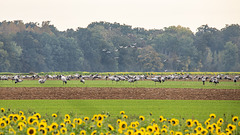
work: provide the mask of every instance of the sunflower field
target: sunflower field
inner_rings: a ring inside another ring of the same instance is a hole
[[[209,134],[218,135],[240,135],[240,123],[239,116],[232,116],[228,122],[226,116],[219,117],[214,114],[210,114],[207,120],[202,121],[195,119],[185,119],[167,118],[160,115],[157,120],[152,117],[153,114],[150,112],[148,116],[129,116],[126,112],[122,111],[117,114],[111,115],[107,111],[106,113],[96,114],[91,117],[83,116],[79,116],[71,114],[67,114],[61,115],[59,113],[55,113],[51,115],[44,114],[40,114],[36,112],[13,111],[10,109],[1,108],[0,117],[0,135],[10,134],[11,135],[20,135],[24,134],[31,135],[161,135],[211,135]]]

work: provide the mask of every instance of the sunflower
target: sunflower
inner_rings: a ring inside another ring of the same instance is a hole
[[[152,112],[150,112],[149,115],[152,116]]]
[[[174,131],[172,129],[170,132],[170,135],[174,135]]]
[[[123,115],[126,113],[124,111],[120,111],[120,114]]]
[[[152,119],[151,123],[155,123],[155,119]]]
[[[40,122],[38,125],[39,128],[46,128],[47,127],[47,123],[45,122]]]
[[[143,116],[139,116],[139,119],[142,121],[146,120],[145,119],[145,117]]]
[[[41,134],[42,135],[47,135],[47,129],[45,128],[39,128],[38,130]]]
[[[85,130],[81,130],[80,133],[80,135],[86,135],[86,131]]]
[[[155,132],[154,135],[161,135],[161,133],[159,132]]]
[[[57,116],[58,115],[54,113],[53,115],[52,113],[52,117],[56,118]]]
[[[73,123],[80,125],[81,125],[82,121],[82,119],[80,118],[75,118],[74,120],[73,118]]]
[[[60,131],[58,130],[56,130],[52,132],[52,135],[60,135]]]
[[[134,135],[144,135],[144,133],[140,130],[139,130],[135,132]]]
[[[193,126],[192,119],[188,119],[187,121],[186,119],[186,123],[187,127],[192,127]]]
[[[216,117],[217,116],[213,113],[209,115],[210,118],[215,119]]]
[[[198,120],[193,120],[193,124],[195,124],[195,126],[198,126],[199,122]]]
[[[102,127],[102,121],[98,121],[97,123],[97,127]]]
[[[97,131],[95,130],[90,134],[93,135],[97,135]]]
[[[175,126],[179,124],[179,120],[178,120],[174,118],[172,120],[171,118],[171,123],[174,127]]]
[[[73,132],[71,132],[70,135],[75,135],[75,133]]]
[[[32,116],[34,116],[38,118],[38,121],[41,117],[42,116],[38,113],[37,113]]]
[[[126,130],[127,128],[127,123],[125,121],[121,121],[120,125],[119,123],[119,128],[122,130]]]
[[[207,129],[212,132],[214,129],[212,125],[207,125],[206,129]]]
[[[228,124],[227,127],[230,131],[232,131],[236,129],[236,126],[232,124]]]
[[[2,113],[6,111],[5,110],[4,108],[1,108],[1,111]]]
[[[27,118],[23,115],[21,115],[20,118],[20,120],[25,121],[26,119]]]
[[[66,123],[71,124],[71,120],[69,119],[64,119],[64,123]]]
[[[221,126],[224,121],[221,117],[217,122],[217,125],[220,126]]]
[[[121,122],[120,118],[119,120],[118,118],[117,123],[120,124]]]
[[[127,130],[125,134],[126,135],[134,135],[134,131],[132,130]]]
[[[63,134],[67,134],[67,129],[64,127],[60,129],[60,133]]]
[[[54,129],[58,129],[58,124],[54,122],[54,123],[51,124],[51,129],[56,130]]]
[[[123,115],[123,118],[127,119],[129,117],[127,115]]]
[[[38,120],[34,120],[32,123],[32,125],[37,126],[39,125],[39,121]]]
[[[37,119],[37,118],[33,116],[29,116],[27,122],[28,120],[28,124],[31,125],[32,125],[33,121]]]
[[[19,111],[19,113],[17,113],[21,116],[25,114],[24,113],[23,111]]]
[[[137,126],[135,122],[131,122],[130,127],[131,128],[136,128]]]
[[[22,128],[27,126],[22,122],[19,122],[17,127],[19,127],[17,128],[21,131],[24,129]]]
[[[109,131],[113,131],[114,129],[112,125],[108,124],[108,129]]]
[[[207,135],[208,134],[208,130],[207,129],[203,129],[201,132],[202,135]]]
[[[52,131],[52,127],[51,126],[47,126],[47,128],[46,128],[48,132]]]
[[[146,129],[142,127],[143,128],[140,128],[141,131],[145,133],[146,131]]]
[[[163,116],[160,116],[159,119],[160,122],[163,122],[164,119]]]
[[[89,119],[89,117],[84,117],[84,121],[88,121]]]
[[[168,126],[167,125],[163,125],[162,128],[166,128],[167,130]]]
[[[240,128],[240,122],[239,120],[238,125]]]
[[[175,131],[175,135],[182,135],[182,132],[177,131],[176,133]]]
[[[217,127],[216,130],[217,135],[218,134],[221,133],[221,127]]]
[[[70,124],[71,128],[75,128],[77,126],[73,123]]]
[[[158,125],[154,123],[153,126],[155,132],[159,132],[159,129]]]
[[[65,119],[69,120],[70,119],[70,115],[69,114],[65,114]]]
[[[154,132],[154,130],[153,126],[147,126],[147,132],[152,133]]]
[[[102,121],[103,119],[103,115],[99,114],[97,116],[97,121]]]
[[[5,121],[0,121],[0,128],[5,128],[7,124]]]
[[[36,133],[36,129],[32,127],[29,127],[27,130],[27,135],[35,135]]]
[[[59,127],[61,128],[66,127],[65,123],[60,123]]]
[[[151,135],[151,133],[147,132],[146,131],[144,135]]]
[[[198,132],[202,132],[203,128],[204,127],[198,126],[195,128]]]
[[[161,133],[165,134],[166,132],[167,134],[167,129],[166,128],[162,128],[161,131]]]
[[[233,122],[237,122],[238,120],[238,116],[234,116],[232,119]]]

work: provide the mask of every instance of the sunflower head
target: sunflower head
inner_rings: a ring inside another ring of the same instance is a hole
[[[125,121],[121,121],[119,125],[119,129],[123,130],[127,129],[127,123]]]
[[[57,116],[58,115],[54,113],[53,115],[52,113],[52,117],[56,118]]]
[[[147,132],[152,133],[154,132],[154,130],[153,126],[147,126]]]
[[[35,135],[36,133],[36,129],[32,127],[29,127],[27,130],[27,134],[30,135]]]
[[[123,118],[127,119],[129,117],[127,115],[123,115]]]
[[[113,131],[114,129],[112,125],[108,124],[108,127],[109,131]]]
[[[187,121],[186,119],[186,123],[187,127],[192,127],[193,125],[192,119],[188,119]]]
[[[84,117],[84,121],[88,121],[89,119],[89,117]]]
[[[81,130],[80,133],[80,135],[86,135],[86,131],[85,130]]]
[[[120,111],[120,114],[123,115],[126,113],[124,111]]]
[[[217,116],[213,113],[209,115],[210,118],[215,119],[216,117]]]
[[[238,120],[238,116],[234,116],[232,119],[233,122],[237,122]]]
[[[67,128],[64,127],[60,129],[60,133],[63,134],[67,134]]]
[[[65,114],[65,119],[70,119],[70,115],[69,114]]]
[[[39,130],[38,130],[42,135],[46,135],[47,133],[47,129],[45,128],[39,128]]]
[[[5,111],[5,109],[3,108],[1,108],[1,112],[4,113]]]
[[[142,121],[146,120],[145,119],[145,117],[143,116],[139,116],[139,119]]]

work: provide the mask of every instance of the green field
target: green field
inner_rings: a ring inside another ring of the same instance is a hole
[[[167,118],[193,118],[204,121],[209,117],[209,114],[214,113],[219,117],[223,117],[226,113],[226,117],[230,119],[232,115],[240,116],[240,101],[229,101],[203,100],[0,100],[0,107],[7,109],[9,108],[17,111],[22,110],[26,112],[37,112],[43,115],[48,114],[57,113],[63,116],[66,114],[76,114],[79,116],[87,116],[91,117],[95,114],[98,114],[104,112],[109,112],[113,116],[119,115],[119,111],[125,111],[128,116],[137,116],[142,115],[147,117],[151,111],[153,113],[153,117],[157,119],[161,115]]]
[[[0,87],[108,87],[127,88],[125,87],[134,88],[182,88],[186,88],[205,89],[240,89],[240,84],[238,81],[235,85],[235,83],[231,81],[222,81],[218,84],[216,85],[212,83],[206,82],[206,85],[202,85],[202,81],[167,81],[163,83],[156,83],[152,81],[138,81],[133,84],[126,81],[121,81],[116,83],[109,80],[108,81],[104,80],[86,80],[85,84],[81,84],[79,80],[72,80],[70,81],[65,85],[64,86],[61,80],[47,80],[44,84],[40,84],[39,85],[38,80],[25,80],[22,82],[16,84],[12,81],[8,80],[10,81],[0,81]]]

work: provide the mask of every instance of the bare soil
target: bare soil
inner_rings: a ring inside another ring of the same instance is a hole
[[[21,88],[17,87],[5,87],[7,88],[0,87],[0,100],[12,100],[35,99],[150,99],[173,100],[240,100],[240,89],[205,89],[173,88],[92,88],[86,87],[84,88],[80,87],[76,88],[64,87],[66,88],[58,87],[25,87]]]

